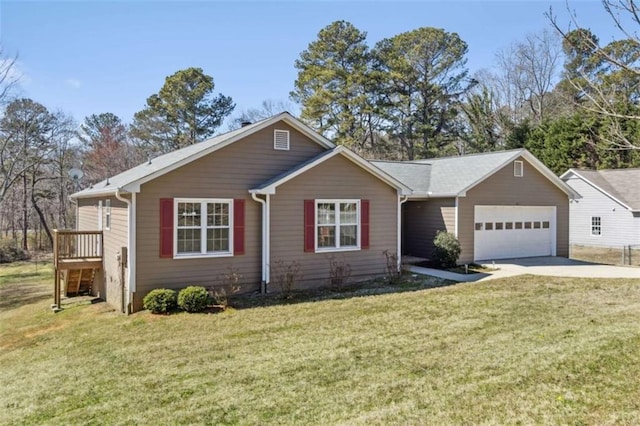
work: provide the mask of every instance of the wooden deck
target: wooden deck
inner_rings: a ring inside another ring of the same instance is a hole
[[[82,231],[54,230],[54,302],[52,306],[54,310],[60,310],[61,291],[63,287],[66,294],[78,294],[82,291],[90,291],[96,271],[103,268],[103,236],[102,231]]]

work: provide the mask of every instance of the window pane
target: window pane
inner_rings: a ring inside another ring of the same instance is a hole
[[[478,231],[482,230],[483,228],[483,223],[475,223],[475,230]]]
[[[229,204],[225,203],[207,203],[207,226],[229,226]]]
[[[530,222],[524,222],[524,228],[527,229],[531,229],[532,227],[532,223]]]
[[[200,203],[178,203],[178,226],[200,226],[200,221],[201,207]]]
[[[201,238],[200,229],[177,229],[177,253],[200,253],[201,249]]]
[[[523,223],[521,222],[515,222],[514,225],[515,225],[515,229],[522,229],[523,227]]]
[[[510,230],[513,229],[513,222],[505,222],[505,228],[506,230]]]
[[[322,225],[323,224],[335,224],[335,204],[331,203],[319,203],[317,209],[317,223]]]
[[[485,230],[493,230],[493,223],[491,222],[486,222],[485,225]]]
[[[501,222],[496,222],[495,225],[495,229],[498,230],[502,230],[503,228],[503,223]]]
[[[222,228],[220,229],[207,229],[207,252],[229,252],[229,228]]]
[[[546,221],[543,221],[542,224],[543,229],[548,229],[550,226],[550,222]]]
[[[534,229],[540,229],[541,227],[541,222],[537,221],[536,220],[533,224]]]
[[[357,203],[340,203],[340,220],[341,224],[357,224]]]
[[[340,226],[340,243],[341,247],[352,246],[354,247],[357,246],[357,226],[355,225]]]
[[[335,226],[319,226],[318,229],[317,242],[318,240],[318,247],[336,247],[335,232]]]

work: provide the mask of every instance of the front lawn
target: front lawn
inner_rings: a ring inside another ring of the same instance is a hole
[[[52,300],[32,296],[46,294],[51,285],[50,275],[27,276],[31,272],[22,269],[19,277],[5,266],[0,268],[0,295],[13,294],[14,300],[0,307],[0,424],[477,424],[481,423],[606,424],[639,424],[640,414],[640,280],[590,280],[528,276],[404,292],[229,310],[219,314],[180,314],[156,316],[143,312],[125,318],[103,303],[93,304],[87,299],[70,299],[65,310],[55,315],[48,308]]]

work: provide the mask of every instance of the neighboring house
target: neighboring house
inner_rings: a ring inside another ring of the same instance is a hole
[[[573,201],[570,206],[570,244],[584,246],[621,248],[627,246],[640,245],[640,169],[591,170],[570,169],[560,177],[582,197]]]
[[[403,241],[402,254],[431,259],[434,240],[437,230],[445,230],[455,234],[460,241],[462,250],[459,263],[508,258],[542,256],[569,256],[569,199],[577,196],[574,191],[525,149],[471,155],[404,162],[372,161],[377,166],[414,189],[404,206],[403,219]]]
[[[386,267],[385,249],[394,254],[400,249],[400,200],[411,192],[410,188],[344,147],[337,147],[286,112],[270,118],[156,158],[72,195],[77,204],[77,230],[82,231],[103,230],[102,269],[95,274],[93,292],[124,311],[136,311],[142,308],[142,298],[154,288],[180,288],[190,285],[217,286],[230,268],[242,275],[242,291],[272,290],[277,262],[298,262],[301,276],[300,288],[328,285],[331,258],[348,263],[355,280],[384,274]]]

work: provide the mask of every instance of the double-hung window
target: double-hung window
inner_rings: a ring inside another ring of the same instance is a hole
[[[360,249],[360,200],[316,200],[315,208],[316,226],[316,251],[322,251]]]
[[[592,216],[591,219],[591,235],[594,236],[599,236],[602,234],[601,221],[601,217],[597,216]]]
[[[175,199],[175,239],[175,248],[174,252],[177,257],[232,255],[233,227],[233,200],[229,199]]]

